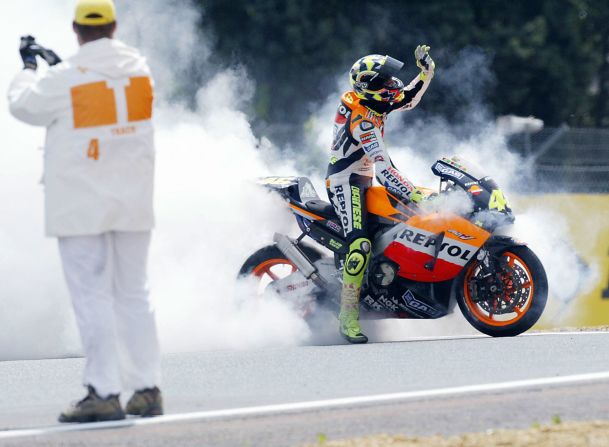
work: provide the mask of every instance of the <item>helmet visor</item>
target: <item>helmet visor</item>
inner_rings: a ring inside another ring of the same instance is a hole
[[[404,63],[389,56],[385,56],[385,61],[378,71],[378,74],[368,81],[367,90],[376,91],[383,89],[388,89],[395,88],[397,87],[391,87],[395,81],[402,83],[395,77],[404,65]]]
[[[379,71],[382,75],[388,78],[396,76],[401,69],[404,65],[404,63],[392,57],[387,55],[384,63]]]

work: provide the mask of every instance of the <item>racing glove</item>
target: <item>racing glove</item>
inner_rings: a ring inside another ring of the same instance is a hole
[[[24,69],[30,69],[35,70],[37,69],[36,50],[35,37],[29,36],[22,36],[19,49],[22,60],[24,65]]]
[[[431,76],[433,76],[435,68],[435,63],[429,54],[430,46],[424,45],[418,45],[414,52],[417,66],[422,70],[419,76],[421,80],[425,81]]]
[[[420,203],[423,199],[424,197],[421,191],[415,188],[415,189],[410,192],[408,196],[408,198],[411,202],[416,203]]]

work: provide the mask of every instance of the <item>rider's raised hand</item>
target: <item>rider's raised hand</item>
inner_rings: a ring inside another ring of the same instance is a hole
[[[433,76],[435,68],[435,63],[429,54],[430,46],[426,45],[418,45],[414,52],[417,66],[421,69],[420,79],[424,81],[428,79],[428,77]]]

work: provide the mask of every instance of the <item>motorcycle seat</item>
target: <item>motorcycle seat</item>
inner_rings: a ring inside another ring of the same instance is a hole
[[[314,199],[316,200],[311,200],[307,201],[305,205],[308,210],[327,219],[338,219],[333,206],[328,202],[321,200]]]

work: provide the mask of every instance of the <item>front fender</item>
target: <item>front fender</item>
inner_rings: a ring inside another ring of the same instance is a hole
[[[527,246],[527,243],[518,239],[516,239],[510,236],[500,235],[492,235],[485,244],[484,246],[491,254],[495,255],[498,253],[503,251],[508,248],[516,246]]]

